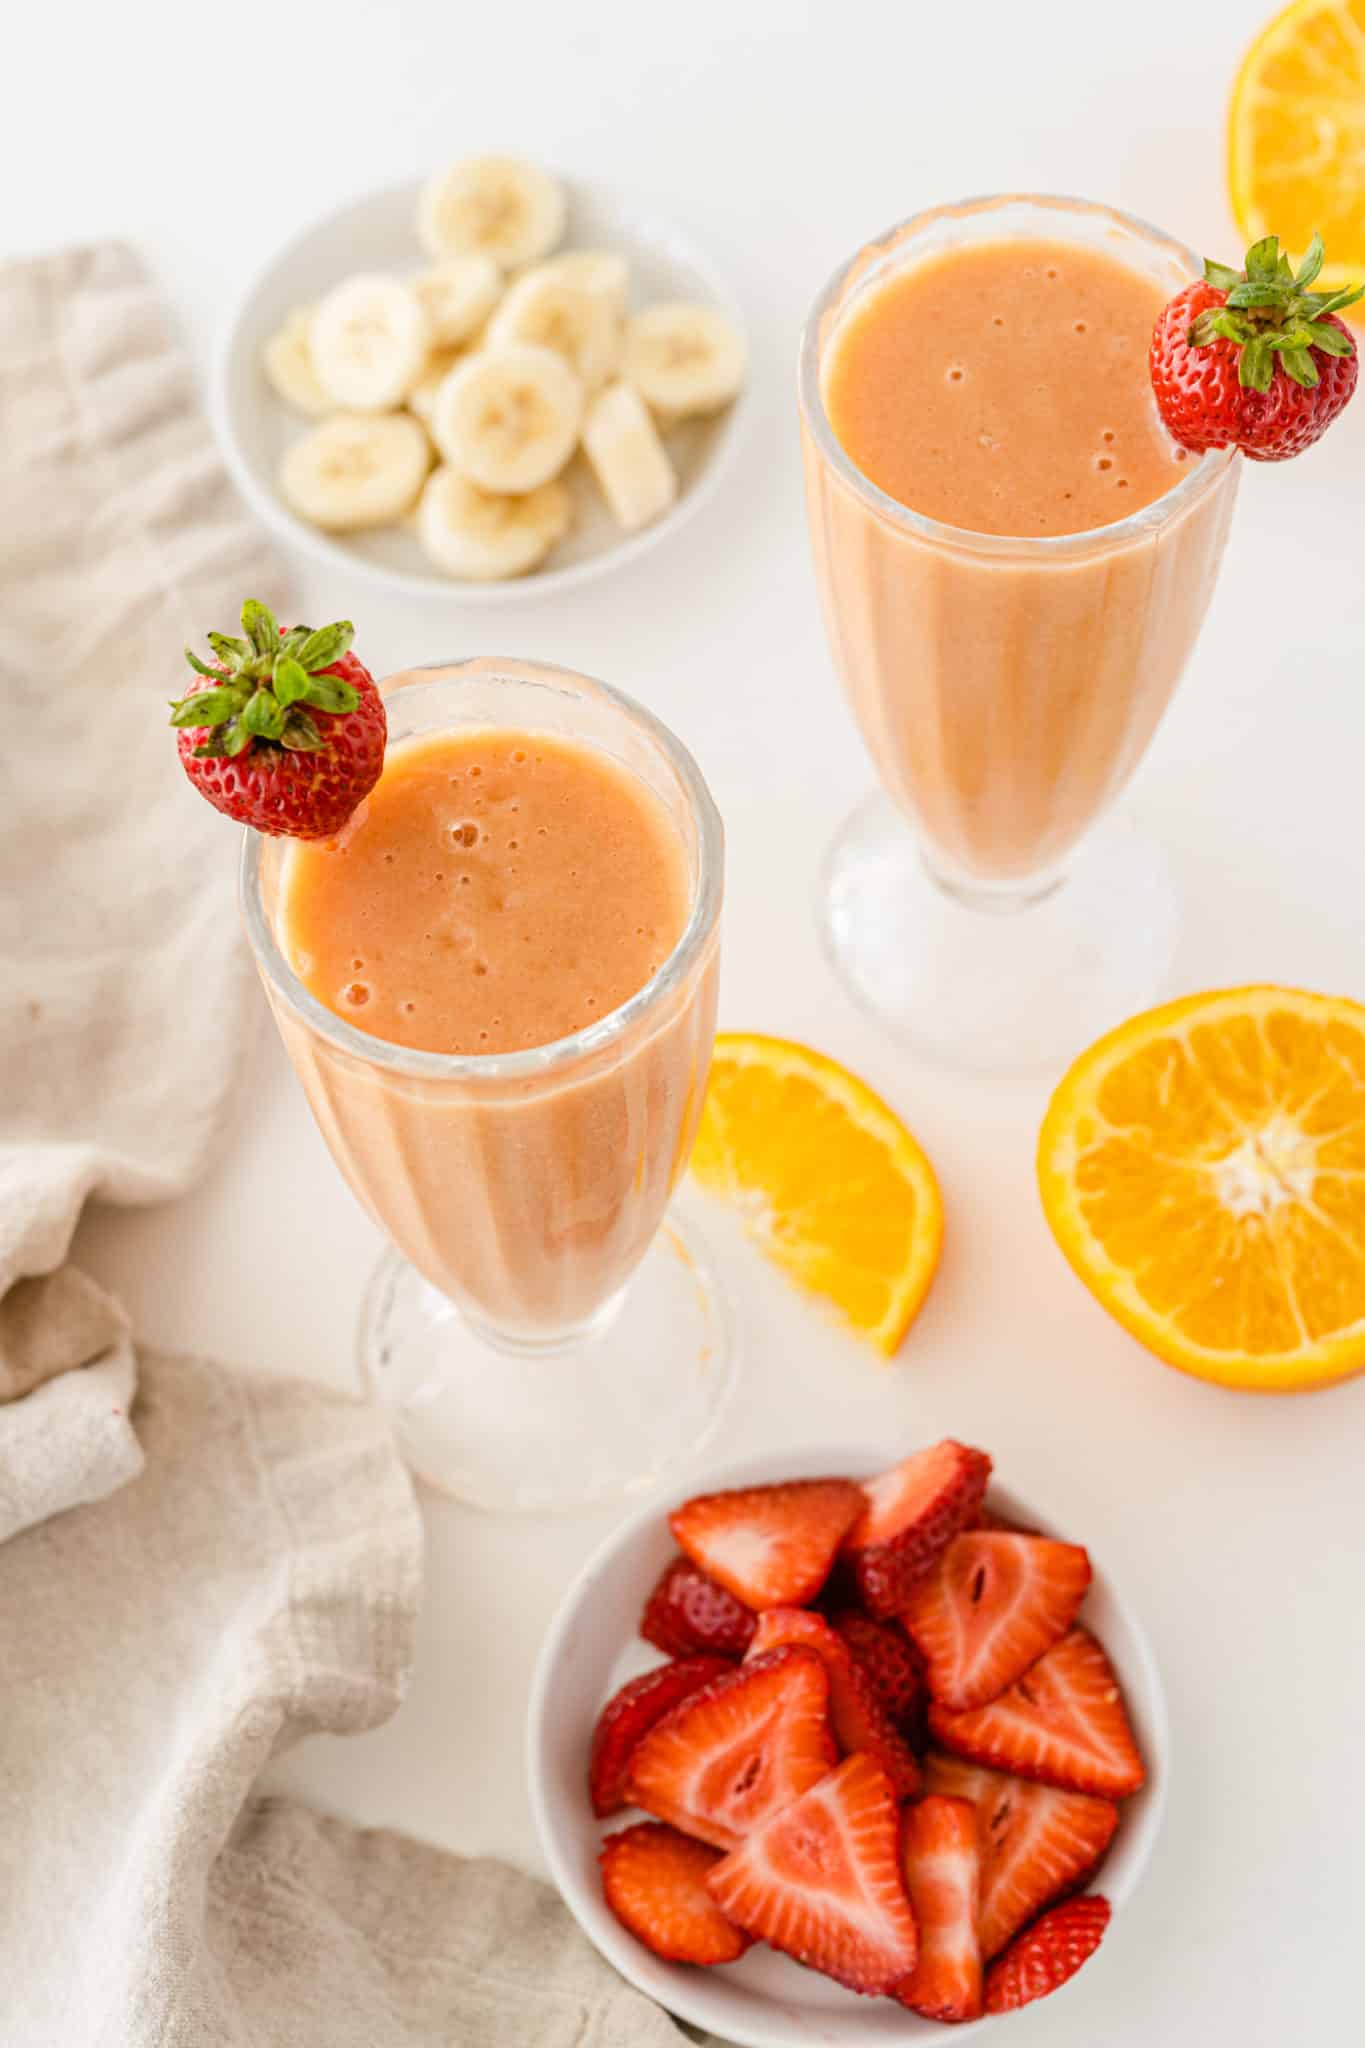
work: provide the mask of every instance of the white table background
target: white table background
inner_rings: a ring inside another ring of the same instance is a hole
[[[1035,1196],[1031,1154],[1048,1083],[975,1081],[934,1071],[880,1038],[835,988],[818,952],[808,904],[821,846],[871,777],[827,660],[803,532],[793,394],[795,340],[806,305],[837,261],[869,233],[931,201],[1011,187],[1083,193],[1130,208],[1228,260],[1237,248],[1224,197],[1222,123],[1227,84],[1267,0],[869,5],[688,0],[680,7],[236,2],[229,16],[154,0],[116,8],[28,8],[0,140],[5,239],[14,250],[117,232],[145,250],[205,366],[225,307],[270,248],[343,197],[484,146],[507,145],[621,184],[642,209],[676,219],[731,274],[755,343],[747,444],[709,511],[671,545],[596,587],[495,612],[390,601],[361,583],[301,572],[306,617],[356,616],[362,654],[377,669],[485,650],[551,658],[613,680],[651,704],[699,755],[729,827],[723,1023],[807,1038],[861,1071],[909,1120],[940,1169],[949,1215],[943,1269],[899,1362],[883,1370],[770,1277],[719,1215],[710,1236],[743,1325],[743,1382],[728,1429],[733,1452],[864,1435],[891,1451],[947,1431],[990,1447],[1004,1473],[1119,1573],[1145,1616],[1169,1687],[1175,1735],[1169,1818],[1144,1889],[1076,1991],[1013,2022],[1016,2048],[1345,2041],[1365,1907],[1361,1450],[1365,1381],[1301,1400],[1255,1400],[1196,1384],[1152,1362],[1093,1306],[1053,1249]],[[1247,469],[1227,564],[1199,650],[1129,801],[1173,849],[1188,905],[1176,989],[1264,978],[1364,996],[1365,587],[1360,576],[1365,398],[1318,451],[1282,469]],[[380,1243],[330,1165],[272,1032],[262,1031],[250,1090],[208,1182],[171,1209],[90,1216],[77,1252],[128,1301],[146,1339],[347,1381],[360,1286]],[[314,1740],[279,1770],[279,1781],[353,1817],[537,1865],[520,1759],[522,1708],[538,1641],[566,1581],[614,1518],[506,1521],[428,1502],[429,1582],[412,1693],[391,1725],[363,1740]],[[128,678],[155,705],[177,671],[168,647],[166,675]]]

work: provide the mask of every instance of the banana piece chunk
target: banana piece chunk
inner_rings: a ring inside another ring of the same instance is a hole
[[[488,325],[487,340],[490,346],[522,341],[553,350],[567,361],[586,389],[593,390],[606,381],[618,364],[621,347],[619,324],[605,299],[543,266],[526,272],[513,283]]]
[[[278,477],[283,500],[304,520],[329,532],[349,532],[388,525],[404,517],[415,501],[430,468],[430,442],[420,423],[405,413],[384,414],[338,414],[312,429],[286,451]]]
[[[309,338],[313,311],[312,307],[299,307],[289,314],[282,326],[264,346],[262,361],[266,377],[279,397],[299,412],[311,417],[321,417],[335,410],[335,402],[323,387],[314,368]]]
[[[742,337],[726,315],[713,306],[683,302],[666,302],[645,307],[626,323],[622,373],[655,412],[672,420],[715,412],[735,397],[743,383],[746,369],[746,351]]]
[[[485,322],[503,293],[502,271],[490,255],[481,253],[448,258],[414,279],[413,288],[427,318],[432,343],[440,348],[467,342]]]
[[[561,356],[544,347],[520,343],[478,349],[448,374],[435,398],[431,432],[446,462],[485,491],[521,494],[532,491],[558,474],[571,455],[578,438],[584,406],[582,385]]]
[[[447,466],[433,471],[422,493],[417,516],[418,537],[429,558],[449,575],[472,581],[491,581],[519,575],[537,566],[570,526],[573,507],[565,485],[553,480],[524,495],[487,493]]]
[[[313,316],[309,337],[312,359],[319,381],[335,403],[351,411],[383,411],[399,404],[425,363],[432,339],[426,314],[413,288],[391,276],[363,273],[343,281],[322,300]]]
[[[556,276],[604,300],[615,319],[620,322],[625,316],[629,292],[630,276],[627,260],[615,251],[599,249],[574,249],[557,254],[540,267],[543,273]]]
[[[493,258],[503,270],[519,269],[549,254],[563,237],[567,208],[564,191],[557,181],[535,164],[511,156],[490,154],[465,159],[432,177],[419,199],[417,226],[422,245],[437,259],[483,253]]]
[[[638,530],[662,516],[676,500],[678,487],[676,474],[646,404],[635,389],[621,381],[609,386],[591,402],[581,435],[584,452],[615,519],[626,531]]]

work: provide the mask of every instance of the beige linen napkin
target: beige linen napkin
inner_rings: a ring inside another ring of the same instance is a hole
[[[230,835],[189,789],[177,766],[162,706],[181,687],[177,649],[187,637],[230,621],[242,595],[279,596],[279,577],[230,489],[195,401],[192,381],[151,285],[129,250],[104,245],[11,265],[0,271],[0,1096],[0,1540],[53,1512],[105,1495],[138,1472],[141,1457],[127,1417],[136,1368],[119,1308],[64,1261],[81,1206],[90,1194],[130,1203],[179,1193],[205,1163],[228,1096],[249,1016],[249,970],[236,940]]]
[[[6,2048],[538,2048],[680,2048],[676,2028],[597,1957],[548,1888],[498,1863],[457,1859],[392,1833],[358,1831],[280,1800],[251,1799],[251,1785],[269,1758],[306,1731],[354,1732],[380,1722],[398,1706],[409,1662],[422,1555],[417,1509],[378,1412],[312,1385],[146,1353],[136,1414],[147,1466],[137,1484],[13,1539],[0,1552],[0,2032]]]

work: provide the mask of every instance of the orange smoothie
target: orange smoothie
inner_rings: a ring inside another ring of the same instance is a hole
[[[1076,235],[1056,234],[990,233],[990,214],[1024,202],[982,202],[934,217],[921,255],[916,222],[854,263],[817,317],[815,390],[803,386],[803,435],[813,544],[831,642],[885,788],[917,825],[934,866],[950,883],[1010,884],[1048,875],[1131,774],[1167,705],[1203,619],[1231,513],[1236,466],[1182,455],[1162,429],[1147,380],[1147,346],[1157,310],[1187,276],[1117,228]]]
[[[360,820],[335,848],[300,843],[290,861],[284,911],[289,961],[313,996],[357,1027],[393,1043],[445,1054],[495,1054],[541,1046],[573,1034],[618,1008],[646,984],[674,948],[687,918],[688,893],[681,848],[661,805],[638,779],[603,754],[547,735],[476,730],[425,737],[394,748]]]
[[[654,1236],[691,1146],[714,1035],[717,948],[714,933],[687,976],[628,1023],[613,1018],[672,955],[692,912],[696,862],[679,821],[639,775],[599,747],[552,733],[459,724],[392,742],[380,783],[337,845],[292,844],[263,876],[265,910],[286,960],[312,998],[373,1040],[373,1059],[344,1049],[271,992],[281,1030],[327,1144],[356,1194],[416,1268],[489,1334],[514,1343],[549,1344],[582,1327],[623,1286]],[[586,1031],[580,1051],[537,1062],[531,1050]],[[396,1047],[461,1058],[456,1065],[385,1058]]]

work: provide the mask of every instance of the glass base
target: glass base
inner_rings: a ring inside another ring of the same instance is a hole
[[[837,975],[858,1004],[891,1032],[939,1061],[978,1071],[1024,1070],[1066,1062],[1109,1029],[1161,997],[1179,936],[1176,895],[1164,851],[1120,818],[1098,828],[1060,878],[1029,888],[952,891],[933,876],[909,826],[889,799],[878,792],[858,806],[837,837],[823,867],[818,915],[822,939]]]
[[[670,1216],[623,1293],[569,1347],[497,1346],[478,1335],[456,1307],[392,1249],[376,1269],[362,1309],[358,1357],[365,1388],[390,1412],[398,1448],[413,1472],[444,1493],[486,1509],[535,1513],[580,1509],[650,1489],[668,1469],[700,1449],[715,1428],[731,1382],[732,1350],[723,1301],[695,1237]]]

